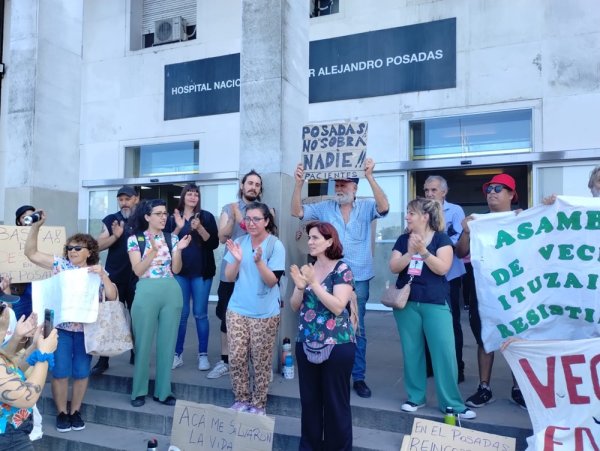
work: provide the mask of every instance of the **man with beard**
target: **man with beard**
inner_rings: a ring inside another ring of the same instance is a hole
[[[364,320],[366,306],[369,296],[369,281],[374,275],[373,265],[371,224],[373,220],[383,217],[389,212],[389,204],[386,196],[373,177],[374,161],[369,157],[365,162],[365,176],[373,192],[374,198],[356,199],[358,178],[335,180],[335,200],[327,200],[312,204],[302,205],[301,192],[304,181],[304,171],[301,162],[297,167],[295,173],[295,186],[292,198],[291,210],[292,215],[305,221],[316,220],[332,223],[337,230],[343,246],[344,260],[350,267],[355,279],[355,288],[358,304],[359,330],[356,336],[357,343],[354,364],[352,372],[354,390],[361,397],[367,398],[371,396],[371,391],[365,382],[366,362],[366,347],[367,343]]]
[[[135,286],[137,279],[133,273],[127,251],[127,240],[132,233],[131,227],[127,226],[127,222],[139,202],[139,196],[132,186],[122,186],[117,193],[117,198],[120,210],[116,213],[108,215],[102,220],[103,224],[102,230],[97,239],[100,252],[108,248],[108,253],[105,268],[111,280],[117,287],[119,295],[119,300],[127,305],[130,310],[135,294]],[[109,366],[109,357],[101,357],[91,371],[91,375],[99,375],[105,372]],[[130,363],[133,363],[133,351],[132,349]]]
[[[261,200],[262,190],[262,178],[256,171],[252,170],[243,176],[238,194],[238,201],[228,204],[223,207],[219,221],[219,243],[224,243],[229,239],[233,240],[247,233],[243,219],[246,213],[246,206],[252,202]],[[221,359],[206,376],[210,379],[216,379],[229,373],[227,329],[226,324],[226,313],[229,301],[232,295],[235,283],[226,281],[224,271],[227,263],[223,257],[220,274],[220,283],[218,289],[218,302],[216,308],[216,315],[221,321]],[[224,257],[227,252],[225,248]]]

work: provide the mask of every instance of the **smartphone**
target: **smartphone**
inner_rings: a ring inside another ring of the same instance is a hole
[[[45,309],[44,320],[44,338],[48,337],[54,327],[54,311],[51,309]]]

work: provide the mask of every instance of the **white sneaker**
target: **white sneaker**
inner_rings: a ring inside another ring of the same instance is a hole
[[[222,360],[221,359],[207,375],[206,377],[209,379],[214,379],[219,378],[225,375],[229,374],[229,369],[228,364],[227,364]]]
[[[207,355],[205,354],[199,354],[198,357],[198,369],[202,371],[205,371],[210,369],[210,363]]]
[[[179,367],[183,366],[183,359],[181,355],[175,354],[173,360],[172,369],[175,369]]]
[[[461,419],[475,419],[477,415],[476,414],[474,411],[468,408],[467,407],[464,411],[459,413],[458,416]]]

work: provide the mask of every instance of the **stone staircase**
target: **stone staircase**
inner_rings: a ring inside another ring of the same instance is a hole
[[[86,423],[85,430],[60,433],[54,427],[56,414],[48,382],[38,406],[44,418],[44,438],[33,443],[36,450],[60,451],[103,451],[114,450],[141,451],[146,449],[147,441],[152,438],[158,439],[159,451],[166,451],[168,447],[174,408],[155,403],[150,395],[142,408],[132,408],[129,401],[131,386],[131,377],[112,374],[106,374],[100,377],[90,379],[90,387],[81,410]],[[398,450],[404,434],[410,433],[415,415],[373,407],[353,406],[354,450]],[[268,413],[275,418],[274,450],[298,449],[300,432],[300,404],[298,396],[269,395]],[[201,385],[206,379],[197,378],[197,383],[174,382],[173,386],[176,397],[191,401],[228,407],[234,402],[230,388]],[[525,449],[525,437],[530,434],[529,429],[476,422],[470,422],[469,427],[487,432],[517,437],[519,449]],[[433,420],[441,420],[441,415],[418,415]],[[274,384],[281,377],[276,374]]]

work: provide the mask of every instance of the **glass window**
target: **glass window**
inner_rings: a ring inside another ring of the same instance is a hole
[[[338,13],[339,11],[339,0],[310,0],[310,18],[315,17],[328,15]]]
[[[447,157],[460,157],[471,154],[483,155],[532,152],[532,110],[526,110],[518,110],[419,120],[410,122],[410,145],[412,153],[412,158],[416,160]]]
[[[189,141],[187,142],[169,143],[148,145],[134,146],[125,148],[125,176],[132,178],[148,176],[195,174],[199,173],[199,141]]]

